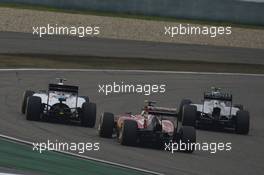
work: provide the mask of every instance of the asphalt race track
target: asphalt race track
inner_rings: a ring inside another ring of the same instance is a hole
[[[262,174],[264,170],[264,151],[263,147],[264,143],[264,112],[263,103],[264,95],[263,91],[264,87],[264,76],[217,75],[174,74],[156,73],[110,72],[105,71],[93,72],[77,72],[49,71],[11,71],[7,72],[0,72],[0,133],[21,139],[34,142],[42,141],[47,143],[47,139],[63,142],[100,142],[100,151],[86,152],[85,155],[155,171],[171,175],[184,175],[188,174],[193,175],[225,175],[230,174],[237,175]],[[106,111],[110,111],[115,113],[130,112],[137,112],[143,104],[144,99],[156,100],[160,106],[176,107],[182,98],[187,97],[191,97],[194,102],[200,102],[203,91],[213,85],[232,90],[234,97],[234,102],[243,104],[251,112],[251,129],[248,136],[232,134],[233,133],[199,130],[197,133],[198,142],[232,142],[232,150],[228,152],[217,152],[215,155],[205,151],[197,151],[192,154],[178,153],[170,154],[172,153],[153,149],[121,146],[116,140],[99,138],[96,129],[91,129],[78,126],[74,126],[63,124],[40,122],[34,122],[26,121],[25,116],[20,113],[20,109],[23,91],[27,89],[46,89],[47,85],[57,77],[63,77],[68,78],[68,83],[80,85],[80,95],[89,95],[91,100],[97,103],[98,109],[98,117],[101,112]],[[107,96],[98,93],[98,84],[111,83],[114,81],[118,82],[123,81],[129,84],[147,84],[151,83],[159,84],[164,83],[167,85],[165,94],[147,96],[132,94],[114,94]]]
[[[61,55],[86,56],[114,57],[123,58],[127,57],[132,58],[164,59],[186,60],[215,62],[234,63],[257,64],[264,65],[264,61],[263,57],[264,53],[264,49],[257,49],[226,47],[203,45],[181,44],[177,44],[153,42],[138,41],[111,39],[89,38],[82,38],[59,36],[46,37],[40,38],[28,33],[0,32],[0,54],[5,54],[9,53],[14,54],[38,54]]]

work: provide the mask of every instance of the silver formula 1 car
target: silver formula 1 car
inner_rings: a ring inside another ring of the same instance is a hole
[[[195,106],[196,116],[196,121],[192,124],[195,126],[207,125],[216,126],[222,126],[225,128],[229,128],[234,129],[235,132],[239,134],[248,134],[249,130],[250,119],[249,112],[243,109],[243,105],[233,105],[233,100],[232,95],[228,93],[222,92],[220,88],[213,88],[209,91],[204,93],[204,98],[202,104],[194,104],[191,100],[187,99],[182,100],[179,109],[179,116],[184,116],[184,111],[188,113],[188,109],[183,111],[184,108],[188,108],[191,106]]]
[[[96,120],[96,104],[90,102],[88,97],[78,97],[78,91],[79,87],[77,86],[65,85],[63,82],[66,80],[60,78],[59,83],[55,84],[49,84],[48,91],[42,91],[36,92],[28,90],[24,92],[22,104],[22,108],[21,110],[23,114],[26,114],[26,119],[36,121],[43,119],[59,119],[75,121],[80,121],[81,125],[88,127],[94,127]]]

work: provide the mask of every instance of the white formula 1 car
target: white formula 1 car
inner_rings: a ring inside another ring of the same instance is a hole
[[[249,112],[244,110],[242,105],[233,105],[232,95],[227,93],[222,92],[220,88],[215,88],[213,87],[211,91],[204,93],[204,98],[202,104],[194,104],[191,100],[187,99],[182,100],[179,109],[179,117],[184,116],[184,111],[190,113],[196,113],[196,120],[191,120],[194,121],[193,126],[206,125],[214,125],[222,126],[225,128],[230,128],[234,129],[236,133],[241,134],[248,134],[249,130],[249,123],[250,121]],[[182,110],[187,107],[189,109]]]
[[[28,90],[24,92],[21,112],[26,115],[26,119],[29,120],[38,121],[42,119],[59,119],[75,121],[80,121],[82,126],[90,127],[94,127],[96,120],[96,103],[90,103],[88,97],[78,97],[78,86],[63,85],[64,79],[59,79],[59,84],[49,84],[48,91],[44,91],[36,92]]]

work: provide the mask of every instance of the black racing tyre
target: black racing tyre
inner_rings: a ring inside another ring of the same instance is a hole
[[[194,127],[190,126],[182,126],[179,131],[180,138],[180,142],[182,143],[181,147],[181,151],[188,153],[192,153],[195,149],[196,137],[196,131]]]
[[[84,104],[83,102],[82,108],[82,112],[80,118],[82,127],[83,126],[93,128],[95,126],[96,118],[96,104],[94,103],[89,103],[85,102]]]
[[[26,110],[27,102],[28,97],[32,96],[35,92],[30,90],[26,90],[23,95],[23,97],[21,109],[22,114],[25,114]]]
[[[122,127],[120,132],[119,135],[119,140],[122,145],[131,146],[135,146],[137,142],[137,134],[138,126],[136,121],[134,120],[125,120]]]
[[[197,127],[196,126],[196,118],[197,110],[196,106],[190,105],[185,105],[184,107],[183,105],[182,121],[182,125],[187,126]]]
[[[99,132],[99,136],[102,137],[107,138],[111,138],[113,134],[114,124],[115,126],[114,120],[114,116],[113,114],[108,112],[104,112],[101,117],[100,120],[99,126],[98,128]]]
[[[85,102],[89,103],[90,101],[88,96],[79,96],[85,99]]]
[[[238,110],[244,110],[244,106],[240,104],[236,104],[236,105],[233,106],[240,109]]]
[[[186,105],[188,105],[192,103],[192,101],[188,99],[184,99],[181,101],[178,111],[179,109],[178,116],[178,120],[181,121],[182,121],[182,119],[183,107]]]
[[[42,109],[41,104],[42,106],[41,99],[42,98],[35,96],[31,96],[29,97],[28,97],[26,109],[26,119],[29,120],[36,121],[40,120],[41,112],[42,114]]]
[[[236,133],[239,134],[244,134],[244,135],[248,134],[249,130],[250,123],[250,119],[249,112],[247,111],[241,110],[237,112],[236,117]]]

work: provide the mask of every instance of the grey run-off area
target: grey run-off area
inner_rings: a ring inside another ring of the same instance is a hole
[[[264,3],[259,3],[250,1],[226,0],[176,0],[178,1],[172,0],[110,0],[105,1],[97,0],[62,0],[58,1],[50,0],[39,1],[31,0],[0,0],[0,2],[17,3],[44,5],[59,8],[69,9],[86,10],[92,10],[113,12],[124,13],[137,14],[141,14],[151,16],[153,15],[158,16],[172,17],[188,19],[210,20],[215,21],[224,21],[247,24],[264,25]]]
[[[255,49],[243,48],[202,45],[186,44],[178,44],[142,41],[137,41],[114,39],[86,38],[67,37],[61,36],[56,36],[41,38],[28,33],[0,32],[0,54],[31,54],[54,55],[88,56],[108,57],[125,58],[132,58],[165,59],[191,61],[202,61],[218,63],[233,63],[256,64],[264,64],[264,49]]]

